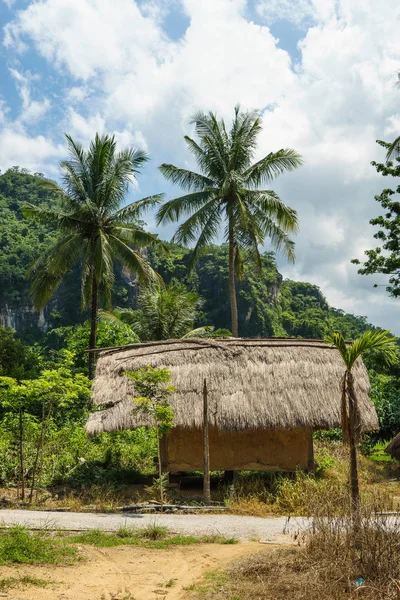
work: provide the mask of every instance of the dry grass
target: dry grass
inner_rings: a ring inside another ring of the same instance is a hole
[[[210,575],[199,585],[195,586],[188,598],[199,600],[285,600],[289,597],[298,600],[400,600],[400,521],[391,520],[376,514],[369,508],[363,508],[362,524],[359,530],[354,531],[349,515],[345,513],[339,517],[317,518],[311,531],[301,533],[298,539],[300,547],[270,549],[242,559],[227,572]]]
[[[98,359],[93,394],[95,404],[105,409],[90,414],[86,427],[89,434],[126,429],[149,425],[149,421],[143,413],[133,414],[131,400],[135,393],[134,383],[123,375],[125,371],[136,370],[142,367],[167,368],[171,373],[171,378],[176,390],[171,397],[175,426],[189,430],[202,428],[203,419],[203,384],[206,377],[208,389],[210,425],[225,431],[237,431],[253,429],[331,428],[340,426],[340,382],[343,375],[343,362],[337,350],[319,340],[279,339],[236,340],[232,339],[207,340],[191,338],[187,340],[173,340],[143,344],[102,352]],[[363,430],[372,430],[378,427],[376,412],[368,396],[370,386],[367,371],[360,359],[354,366],[356,392],[360,405]],[[290,390],[291,402],[287,402],[288,389]]]
[[[320,441],[315,443],[316,455],[316,475],[297,472],[294,476],[286,475],[274,475],[267,480],[261,475],[240,478],[235,488],[225,489],[220,495],[231,512],[235,514],[265,516],[273,514],[286,514],[296,516],[326,514],[329,505],[329,514],[340,514],[348,498],[348,470],[349,466],[348,451],[340,442]],[[364,502],[369,505],[380,506],[383,511],[400,510],[400,470],[398,464],[391,462],[378,463],[371,460],[359,453],[359,472],[361,491]]]

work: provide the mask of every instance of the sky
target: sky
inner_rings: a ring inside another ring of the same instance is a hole
[[[304,157],[304,166],[275,180],[271,185],[284,202],[298,210],[300,229],[296,237],[296,263],[291,265],[278,255],[278,267],[284,277],[318,284],[332,306],[367,317],[371,322],[400,334],[400,300],[391,299],[385,291],[385,276],[360,276],[350,260],[376,245],[369,219],[380,213],[380,206],[373,197],[388,185],[369,163],[384,160],[384,151],[374,140],[392,141],[400,131],[400,90],[393,86],[400,68],[400,5],[398,0],[174,0],[0,0],[0,170],[16,165],[55,179],[59,176],[58,162],[66,157],[65,132],[87,145],[95,133],[114,133],[121,147],[132,146],[145,148],[151,157],[128,200],[164,191],[170,199],[181,192],[165,182],[156,167],[164,161],[193,170],[196,166],[183,141],[183,135],[193,133],[189,117],[198,110],[212,110],[229,123],[237,102],[245,109],[260,109],[264,119],[256,159],[284,147],[293,147]],[[147,218],[148,228],[168,240],[176,226],[157,228],[152,213]]]

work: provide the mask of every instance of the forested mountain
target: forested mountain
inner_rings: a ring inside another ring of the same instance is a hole
[[[26,272],[29,266],[54,238],[55,232],[43,225],[26,221],[21,214],[21,206],[28,201],[34,204],[58,202],[55,196],[40,185],[39,174],[33,175],[22,169],[14,168],[0,176],[0,325],[15,328],[21,337],[29,341],[38,340],[46,329],[74,324],[88,317],[80,311],[79,278],[76,271],[69,274],[42,315],[34,311],[29,296],[29,283],[26,279]],[[332,330],[341,330],[346,337],[353,338],[368,328],[365,317],[356,317],[330,307],[319,288],[308,283],[283,280],[277,269],[273,253],[264,253],[262,258],[263,268],[260,274],[255,270],[253,263],[245,264],[243,280],[238,283],[239,330],[242,336],[295,336],[320,338]],[[188,275],[188,265],[190,261],[190,250],[170,244],[168,254],[162,255],[159,251],[149,250],[149,259],[167,283],[176,278],[199,292],[204,301],[197,325],[212,325],[216,328],[230,329],[230,316],[228,286],[227,246],[210,246],[200,259],[193,275]],[[117,266],[117,275],[113,300],[113,306],[136,308],[137,286],[130,276]]]

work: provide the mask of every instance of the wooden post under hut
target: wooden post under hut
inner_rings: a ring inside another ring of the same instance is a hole
[[[204,379],[203,392],[203,438],[204,458],[203,481],[203,490],[204,500],[206,504],[211,504],[210,478],[210,466],[209,443],[209,431],[208,408],[208,393],[206,379]]]

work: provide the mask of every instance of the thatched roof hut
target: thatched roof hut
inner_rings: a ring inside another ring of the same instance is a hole
[[[387,447],[385,450],[385,452],[394,458],[398,460],[400,460],[400,432],[391,442]]]
[[[248,455],[237,468],[256,468],[264,466],[267,459],[272,463],[271,468],[291,468],[310,461],[310,439],[313,430],[340,426],[340,382],[344,372],[344,365],[337,350],[319,340],[289,339],[229,339],[190,339],[138,344],[122,348],[108,349],[101,352],[97,364],[94,392],[94,403],[101,409],[90,415],[86,427],[89,434],[134,428],[148,424],[144,415],[132,413],[132,399],[135,394],[134,383],[123,374],[128,370],[135,370],[148,365],[169,368],[175,391],[171,399],[175,414],[175,428],[168,436],[177,439],[173,463],[175,467],[183,461],[177,456],[191,438],[189,446],[193,446],[195,439],[201,444],[201,431],[203,420],[202,390],[205,378],[208,386],[210,425],[214,433],[216,448],[221,448],[221,435],[232,449],[239,437],[241,446],[267,445],[269,457],[259,456],[254,462]],[[363,431],[378,428],[376,412],[369,398],[369,378],[363,362],[359,360],[354,368],[355,385],[360,404]],[[290,461],[279,458],[281,448],[296,445],[300,435],[304,451],[294,452]],[[213,468],[235,468],[231,464],[235,459],[232,454],[230,461],[212,460]],[[182,458],[187,470],[198,469],[199,460]]]

